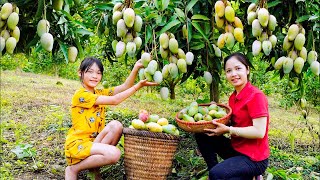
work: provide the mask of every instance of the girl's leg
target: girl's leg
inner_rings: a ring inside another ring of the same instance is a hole
[[[119,149],[112,145],[110,145],[99,143],[93,143],[90,154],[91,154],[89,157],[78,163],[67,167],[65,173],[65,179],[68,180],[76,180],[77,178],[77,174],[81,171],[87,169],[97,168],[106,165],[115,164],[120,159],[121,153]]]
[[[99,135],[95,138],[94,143],[100,143],[112,145],[116,146],[122,134],[123,127],[121,123],[118,121],[114,120],[110,122],[105,126],[105,128],[98,134]]]
[[[246,156],[240,155],[242,156],[237,156],[229,158],[218,164],[211,169],[210,168],[209,175],[209,179],[212,180],[222,179],[235,180],[252,180],[254,176],[256,176],[264,173],[268,165],[268,159],[262,161],[256,162],[251,160]]]
[[[230,139],[225,137],[226,136],[209,136],[205,134],[201,133],[197,134],[195,134],[195,138],[198,145],[198,147],[207,165],[208,169],[210,169],[216,165],[217,164],[218,164],[217,156],[218,154],[221,158],[226,159],[233,156],[239,155],[239,153],[234,150],[231,145]]]

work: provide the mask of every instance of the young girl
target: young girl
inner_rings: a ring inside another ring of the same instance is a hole
[[[101,61],[95,58],[86,58],[81,63],[78,73],[83,87],[76,91],[72,99],[71,113],[72,119],[72,126],[67,135],[65,145],[65,153],[68,165],[65,171],[65,179],[70,180],[77,179],[77,175],[81,170],[98,168],[105,165],[114,164],[119,160],[121,153],[119,149],[116,146],[122,134],[122,124],[118,121],[113,120],[105,126],[105,105],[117,105],[132,95],[138,90],[144,86],[153,86],[158,84],[142,80],[134,85],[134,82],[139,69],[144,66],[138,60],[129,76],[123,84],[113,88],[100,90],[94,88],[101,82],[104,69]]]
[[[231,83],[235,90],[231,95],[229,99],[229,104],[232,109],[231,124],[233,126],[227,126],[223,124],[213,121],[213,124],[217,125],[217,129],[205,129],[209,132],[206,134],[196,134],[196,139],[199,149],[207,164],[209,171],[209,180],[222,179],[252,180],[256,176],[261,175],[266,169],[268,165],[268,159],[270,152],[268,142],[268,126],[269,122],[268,103],[266,96],[257,88],[249,83],[249,63],[246,57],[239,53],[234,53],[224,59],[224,66],[228,82]],[[218,155],[225,160],[219,164],[217,160],[217,155]],[[231,139],[227,138],[222,134],[230,133]]]

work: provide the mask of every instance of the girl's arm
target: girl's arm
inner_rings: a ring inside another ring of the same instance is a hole
[[[142,62],[141,64],[141,60],[139,60],[135,63],[134,67],[124,83],[120,85],[115,87],[114,91],[114,95],[115,95],[124,91],[128,89],[134,85],[134,82],[140,68],[143,67]]]
[[[124,91],[117,94],[113,96],[103,96],[105,95],[98,96],[98,98],[96,100],[95,105],[117,105],[135,93],[136,91],[145,86],[153,86],[158,85],[157,83],[149,82],[146,80],[142,80],[133,86]]]
[[[250,139],[260,139],[264,137],[266,132],[267,122],[267,117],[261,117],[253,119],[253,126],[243,127],[237,127],[227,126],[221,123],[215,122],[217,121],[212,121],[213,124],[218,126],[217,127],[216,129],[204,129],[209,132],[207,134],[210,136],[221,135],[228,132],[232,135]]]

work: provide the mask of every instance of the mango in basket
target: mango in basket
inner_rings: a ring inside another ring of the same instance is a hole
[[[187,108],[186,108],[182,109],[182,110],[178,112],[178,117],[179,119],[183,119],[183,114],[186,114],[187,112]]]
[[[159,116],[155,114],[151,114],[153,115],[150,115],[148,121],[146,122],[153,122],[157,123],[158,119],[159,121]]]
[[[183,114],[183,118],[181,118],[185,121],[190,122],[195,122],[194,118],[190,116],[187,114]]]
[[[203,115],[204,115],[208,114],[208,108],[206,107],[199,106],[198,108],[198,112],[202,114]]]
[[[213,115],[217,118],[221,118],[227,115],[227,113],[223,110],[221,110],[217,112]]]
[[[147,111],[143,109],[139,111],[139,119],[143,121],[144,122],[146,122],[148,120],[149,116],[149,115],[148,111]]]
[[[194,116],[197,112],[198,114],[198,106],[190,106],[190,108],[188,110],[188,115],[190,116]]]
[[[208,112],[208,114],[212,117],[217,117],[214,115],[218,112],[217,111],[213,109]]]
[[[165,118],[160,118],[157,122],[158,124],[162,126],[167,125],[169,124],[168,120]]]
[[[175,135],[177,129],[176,126],[172,125],[173,124],[170,124],[162,126],[163,130],[163,132],[170,134]]]
[[[146,127],[143,121],[139,119],[135,119],[133,120],[132,120],[131,124],[133,127],[134,128],[139,130],[143,130],[147,128]]]
[[[154,122],[150,122],[146,124],[147,130],[151,132],[162,132],[163,130],[162,126]]]
[[[214,110],[218,111],[218,107],[219,109],[218,105],[214,104],[211,104],[208,108],[209,112],[210,110]]]
[[[197,113],[194,117],[195,122],[196,121],[199,121],[203,119],[203,115],[201,113]]]
[[[211,121],[213,119],[212,116],[211,117],[208,113],[207,115],[205,115],[203,119],[206,121]]]

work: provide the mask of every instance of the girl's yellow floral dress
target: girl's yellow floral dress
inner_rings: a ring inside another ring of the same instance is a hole
[[[72,126],[69,130],[66,138],[65,147],[65,154],[67,161],[68,165],[72,165],[78,163],[88,157],[95,138],[103,129],[105,126],[105,105],[94,105],[98,96],[101,95],[112,96],[115,88],[104,89],[100,90],[96,89],[94,94],[84,88],[80,88],[80,89],[76,91],[72,99],[71,112]]]

